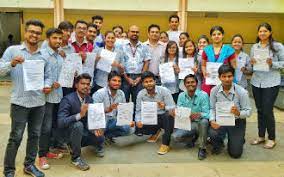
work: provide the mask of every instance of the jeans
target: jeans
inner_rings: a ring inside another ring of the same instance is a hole
[[[105,133],[104,133],[106,137],[111,138],[113,137],[124,136],[130,135],[130,131],[131,129],[129,125],[119,126],[116,125],[117,121],[117,119],[108,119],[106,125]]]
[[[157,131],[161,129],[162,128],[164,129],[164,133],[162,137],[162,144],[167,146],[170,144],[171,136],[172,132],[173,134],[174,124],[174,119],[172,116],[171,117],[167,111],[166,113],[159,115],[158,116],[158,125],[142,125],[144,126],[140,129],[141,133],[148,135],[153,135],[157,133]]]
[[[76,159],[76,158],[80,157],[81,153],[81,147],[85,147],[90,145],[96,147],[102,147],[104,142],[104,136],[96,137],[93,133],[86,129],[81,121],[77,121],[72,124],[66,129],[62,129],[67,137],[68,139],[68,143],[71,147],[72,151],[72,160]]]
[[[11,129],[8,142],[6,149],[4,160],[4,173],[7,173],[15,171],[15,160],[19,146],[20,146],[25,128],[27,123],[28,129],[28,136],[26,150],[26,155],[24,165],[27,166],[34,164],[38,149],[40,132],[41,127],[44,115],[45,106],[34,107],[32,108],[27,108],[13,104],[11,104],[11,109],[10,114],[12,122],[11,125]]]
[[[260,88],[252,86],[252,89],[258,114],[258,133],[259,137],[261,137],[265,138],[266,129],[268,133],[268,139],[273,140],[275,140],[276,137],[275,132],[275,119],[273,109],[275,101],[279,92],[279,86],[277,86],[269,88]]]
[[[236,119],[235,122],[235,126],[222,126],[218,129],[216,129],[210,128],[209,133],[210,139],[211,137],[213,147],[220,148],[223,146],[223,142],[227,133],[228,139],[228,143],[227,148],[229,155],[233,158],[240,158],[243,152],[243,146],[245,142],[245,136],[246,124],[246,120],[244,119]]]
[[[190,131],[186,130],[176,129],[172,135],[173,139],[178,142],[183,142],[192,141],[194,135],[198,135],[199,148],[206,149],[207,136],[209,121],[208,123],[208,119],[202,119],[200,120],[191,122],[191,129]]]

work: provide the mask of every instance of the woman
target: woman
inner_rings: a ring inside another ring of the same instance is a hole
[[[185,41],[189,40],[189,38],[190,38],[188,33],[186,32],[182,32],[181,34],[180,32],[179,39],[179,45],[178,43],[179,47],[179,56],[182,56],[183,49]]]
[[[210,35],[212,40],[212,44],[205,47],[203,52],[202,55],[202,73],[205,78],[210,75],[209,74],[206,70],[207,61],[208,62],[218,63],[225,64],[229,64],[234,68],[236,68],[236,64],[235,53],[234,49],[229,45],[227,45],[223,44],[224,32],[223,28],[220,26],[213,26],[210,31]],[[207,85],[206,83],[206,79],[204,79],[204,80],[201,87],[203,91],[204,91],[210,95],[210,92],[214,85],[217,85],[217,83],[213,85]]]
[[[163,31],[160,33],[160,39],[159,40],[165,44],[167,44],[169,41],[169,37],[167,32]]]
[[[259,71],[254,69],[253,74],[251,80],[253,95],[254,97],[258,115],[258,138],[254,139],[251,143],[253,145],[264,143],[264,148],[271,149],[276,146],[275,135],[275,119],[273,109],[274,103],[278,95],[281,78],[279,69],[282,69],[284,65],[284,48],[282,44],[275,41],[272,36],[272,30],[271,26],[267,23],[261,23],[258,28],[258,36],[256,42],[251,49],[251,64],[254,65],[257,63],[256,58],[256,54],[257,50],[266,50],[269,56],[266,60],[266,62],[269,67],[268,71]],[[269,140],[265,141],[265,134],[267,130]]]
[[[197,48],[198,46],[197,53],[197,58],[198,66],[198,70],[196,74],[198,81],[198,88],[201,89],[201,85],[204,79],[203,78],[201,66],[202,60],[202,56],[203,50],[208,44],[209,46],[209,40],[207,36],[205,35],[201,35],[198,39],[198,43]]]

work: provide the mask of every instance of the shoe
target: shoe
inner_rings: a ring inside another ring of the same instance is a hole
[[[273,149],[276,145],[276,144],[275,140],[267,140],[264,145],[263,147],[267,149]]]
[[[63,157],[63,154],[62,153],[58,153],[48,152],[46,156],[47,158],[52,159],[59,159]]]
[[[96,148],[95,146],[95,152],[97,157],[102,157],[100,158],[104,157],[104,148],[102,147],[97,146]]]
[[[152,135],[148,138],[147,142],[152,143],[158,142],[156,141],[159,139],[161,132],[161,130],[159,129],[156,134]]]
[[[49,169],[50,167],[50,166],[47,161],[46,157],[40,157],[39,160],[39,165],[40,169],[45,170]]]
[[[169,152],[170,148],[169,146],[165,145],[162,144],[159,149],[157,153],[160,155],[163,155]]]
[[[68,148],[66,147],[53,147],[55,148],[50,148],[50,152],[56,153],[60,153],[64,155],[65,154],[70,154],[70,152]]]
[[[222,146],[218,147],[213,147],[211,152],[212,154],[216,154],[217,155],[221,153],[223,148]]]
[[[10,173],[5,173],[4,176],[7,177],[14,177],[15,175],[15,173],[13,172],[8,172]]]
[[[44,177],[45,175],[44,173],[39,170],[38,170],[36,166],[32,164],[33,165],[26,166],[24,169],[24,173],[30,175],[34,177]]]
[[[265,138],[263,137],[259,137],[254,139],[249,143],[252,145],[256,145],[260,144],[265,143]]]
[[[79,169],[83,171],[85,171],[89,169],[90,168],[88,164],[82,159],[80,158],[82,157],[79,157],[71,161],[72,164]]]
[[[207,154],[206,149],[199,148],[198,157],[199,160],[204,160],[206,158]]]

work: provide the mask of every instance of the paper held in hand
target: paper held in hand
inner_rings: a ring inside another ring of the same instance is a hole
[[[208,62],[206,64],[206,72],[210,75],[205,78],[206,84],[207,85],[217,85],[221,83],[221,81],[219,79],[218,75],[218,71],[219,67],[223,64],[222,63]]]
[[[25,60],[22,65],[23,67],[23,73],[24,87],[24,91],[29,91],[42,90],[44,87],[44,61],[42,60]]]
[[[141,119],[143,124],[148,125],[157,125],[157,102],[143,102],[142,100],[141,107]]]
[[[178,107],[176,108],[175,123],[174,128],[185,130],[186,130],[190,131],[191,129],[191,119],[190,121],[191,110],[190,108],[182,107]]]
[[[101,54],[100,52],[100,57],[101,57],[97,64],[96,68],[97,68],[103,71],[110,73],[110,72],[112,68],[112,66],[111,66],[115,59],[116,55],[116,53],[105,49],[102,49]]]
[[[89,104],[88,107],[88,128],[89,130],[93,130],[97,129],[106,128],[106,123],[105,116],[104,107],[103,103],[96,103],[92,104]]]
[[[119,103],[117,109],[118,109],[117,118],[117,126],[130,125],[130,124],[133,120],[133,116],[134,106],[133,102],[128,102],[130,103]]]
[[[256,61],[256,62],[253,66],[253,70],[256,71],[267,71],[265,72],[269,71],[269,66],[266,61],[267,61],[268,58],[270,58],[269,54],[269,50],[267,49],[254,49],[254,58]]]
[[[174,71],[173,64],[172,62],[167,62],[169,63],[160,64],[159,67],[159,71],[161,79],[161,81],[163,84],[168,83],[175,83],[176,80]]]
[[[179,68],[180,70],[179,75],[179,79],[182,79],[182,81],[185,77],[186,76],[190,74],[194,74],[194,71],[192,69],[194,66],[194,59],[193,57],[191,58],[179,58],[178,63]]]
[[[220,125],[221,126],[235,126],[235,117],[233,113],[231,113],[231,109],[234,105],[234,102],[230,101],[226,101],[224,102],[216,102],[216,123]]]

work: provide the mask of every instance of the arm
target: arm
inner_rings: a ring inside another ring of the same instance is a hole
[[[11,61],[12,59],[12,53],[11,48],[8,48],[4,53],[2,57],[2,59],[0,59],[0,76],[4,76],[8,74],[11,71],[12,67]]]
[[[165,89],[164,94],[165,109],[167,111],[169,111],[175,109],[176,105],[175,107],[175,103],[171,94],[169,90],[167,89]]]
[[[247,90],[240,98],[240,114],[239,118],[243,119],[249,117],[250,117],[251,113],[252,113],[252,109],[250,105],[250,102]]]
[[[277,49],[275,50],[277,50],[276,54],[278,57],[278,61],[272,61],[272,69],[280,69],[284,68],[284,49],[283,45],[279,43],[279,45],[277,45]]]
[[[137,97],[136,104],[135,118],[135,122],[137,122],[141,121],[141,109],[142,95],[140,93],[142,92],[140,91]]]
[[[58,121],[57,119],[58,127],[61,128],[65,128],[69,126],[70,124],[79,120],[80,120],[80,113],[74,114],[75,115],[70,115],[71,113],[72,107],[70,103],[67,98],[63,98],[59,106],[58,113]]]
[[[206,119],[210,119],[210,107],[209,98],[207,94],[204,94],[203,98],[202,99],[201,110],[200,115],[201,113],[201,118]]]
[[[216,119],[216,107],[215,107],[217,99],[216,100],[216,95],[215,91],[216,93],[215,89],[212,89],[212,90],[210,94],[210,116],[209,121],[215,121]]]

